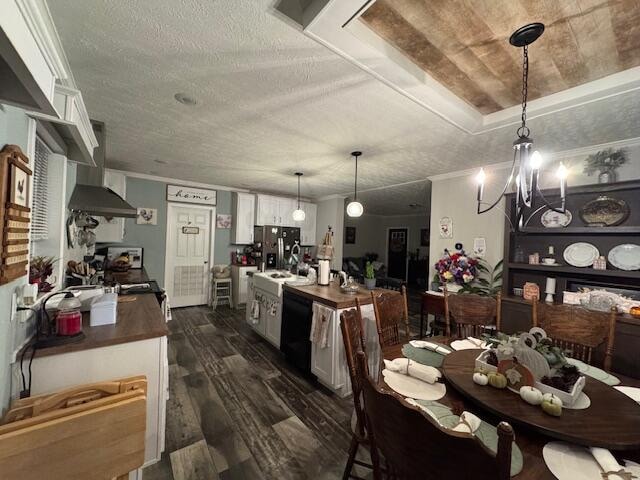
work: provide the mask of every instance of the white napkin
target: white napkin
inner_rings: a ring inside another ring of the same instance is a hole
[[[478,417],[471,413],[464,410],[460,416],[460,423],[451,429],[458,432],[473,433],[480,427],[481,421]]]
[[[617,472],[624,469],[616,460],[609,450],[602,448],[590,447],[589,449],[592,455],[595,459],[604,473],[609,472]],[[608,475],[608,480],[612,480],[617,479],[623,480],[623,477],[613,474]]]
[[[479,339],[474,337],[467,337],[467,340],[478,347],[479,348],[485,348],[486,344],[486,343]]]
[[[447,355],[451,351],[443,347],[434,343],[420,340],[411,340],[409,343],[415,348],[422,348],[437,352],[438,354]]]
[[[440,371],[433,367],[420,364],[404,358],[397,358],[392,361],[384,359],[385,366],[388,370],[410,376],[431,384],[435,383],[441,376]]]

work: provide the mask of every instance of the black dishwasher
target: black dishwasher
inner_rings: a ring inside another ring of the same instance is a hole
[[[310,335],[312,319],[312,301],[301,296],[285,291],[283,295],[281,338],[280,349],[284,354],[287,361],[305,374],[311,376],[311,348]]]

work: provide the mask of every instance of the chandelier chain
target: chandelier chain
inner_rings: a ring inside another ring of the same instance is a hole
[[[529,70],[528,49],[528,45],[524,45],[523,50],[523,65],[522,88],[522,102],[521,125],[517,132],[518,136],[523,137],[528,137],[530,132],[530,131],[526,125],[527,110],[528,88],[528,76]]]

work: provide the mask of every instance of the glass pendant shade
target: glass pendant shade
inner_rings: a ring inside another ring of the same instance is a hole
[[[293,220],[297,222],[300,222],[305,220],[306,215],[304,211],[298,208],[293,213]]]
[[[363,206],[360,202],[356,201],[351,201],[347,206],[346,210],[349,217],[359,217],[363,214],[364,208],[363,210]]]

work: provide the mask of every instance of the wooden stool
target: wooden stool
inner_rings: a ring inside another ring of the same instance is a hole
[[[233,308],[232,295],[232,280],[229,276],[228,278],[214,278],[212,286],[213,293],[212,298],[212,308],[214,311],[217,307],[220,301],[226,301],[231,309]]]

